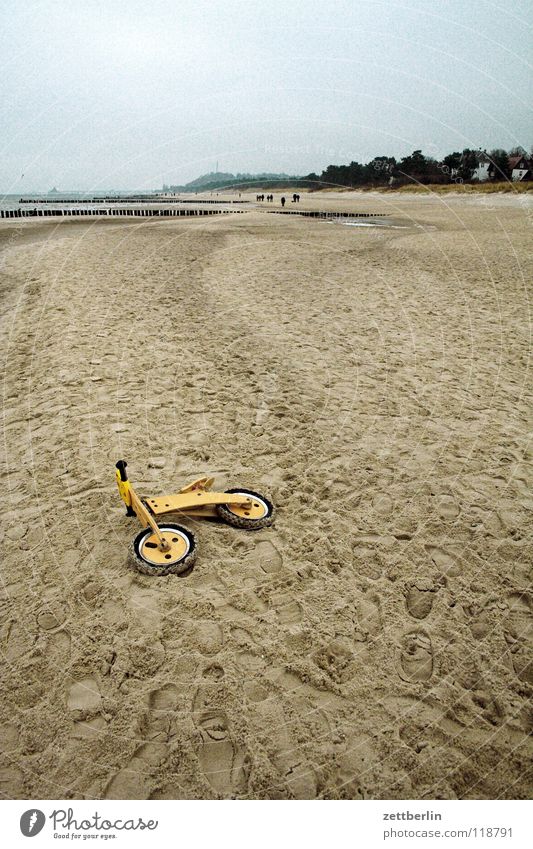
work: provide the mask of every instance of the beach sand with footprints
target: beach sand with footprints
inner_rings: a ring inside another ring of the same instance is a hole
[[[528,198],[303,193],[299,208],[379,212],[396,226],[361,228],[250,209],[245,213],[204,219],[2,224],[2,351],[4,386],[2,677],[0,791],[3,797],[100,799],[523,798],[531,795],[532,666],[531,523],[533,508],[530,303],[533,212]],[[220,523],[181,520],[200,540],[197,564],[187,577],[150,578],[129,569],[125,557],[138,523],[126,517],[115,486],[114,463],[123,456],[138,493],[168,493],[206,472],[223,488],[238,484],[270,494],[278,507],[275,525],[252,534]]]

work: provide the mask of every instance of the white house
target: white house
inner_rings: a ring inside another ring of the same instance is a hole
[[[509,168],[511,172],[511,177],[512,181],[532,180],[532,163],[528,160],[526,156],[518,156],[509,157]]]
[[[489,171],[490,163],[487,161],[479,161],[477,167],[474,171],[472,175],[472,179],[480,182],[484,182],[490,179],[490,175]]]

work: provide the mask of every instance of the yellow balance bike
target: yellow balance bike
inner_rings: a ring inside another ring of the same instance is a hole
[[[128,516],[137,516],[143,529],[132,541],[129,551],[129,562],[141,573],[151,575],[181,574],[191,569],[197,556],[197,545],[195,535],[188,529],[177,524],[156,521],[156,517],[171,513],[180,513],[184,516],[198,518],[220,518],[233,526],[247,530],[255,530],[271,525],[275,511],[274,505],[264,496],[249,490],[237,488],[222,492],[211,491],[214,479],[205,476],[186,485],[176,494],[142,498],[137,495],[126,473],[127,461],[121,460],[116,463],[116,479],[120,495],[126,506]]]

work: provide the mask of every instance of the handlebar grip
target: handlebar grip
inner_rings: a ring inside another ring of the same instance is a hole
[[[116,463],[116,467],[119,471],[121,480],[124,482],[128,480],[127,474],[126,471],[127,464],[125,460],[120,460]]]

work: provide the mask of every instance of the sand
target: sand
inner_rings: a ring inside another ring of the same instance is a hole
[[[302,195],[301,207],[386,212],[400,229],[366,229],[257,211],[205,220],[32,223],[2,224],[2,360],[4,364],[3,540],[1,792],[4,798],[250,799],[371,798],[523,798],[531,795],[532,601],[530,591],[532,484],[530,340],[531,244],[533,212],[524,199],[329,194]],[[240,484],[271,494],[279,510],[274,527],[251,534],[219,523],[181,520],[199,536],[199,559],[188,577],[146,578],[126,566],[127,546],[138,529],[117,498],[113,463],[122,456],[140,493],[170,493],[201,473],[213,474],[219,487]]]

